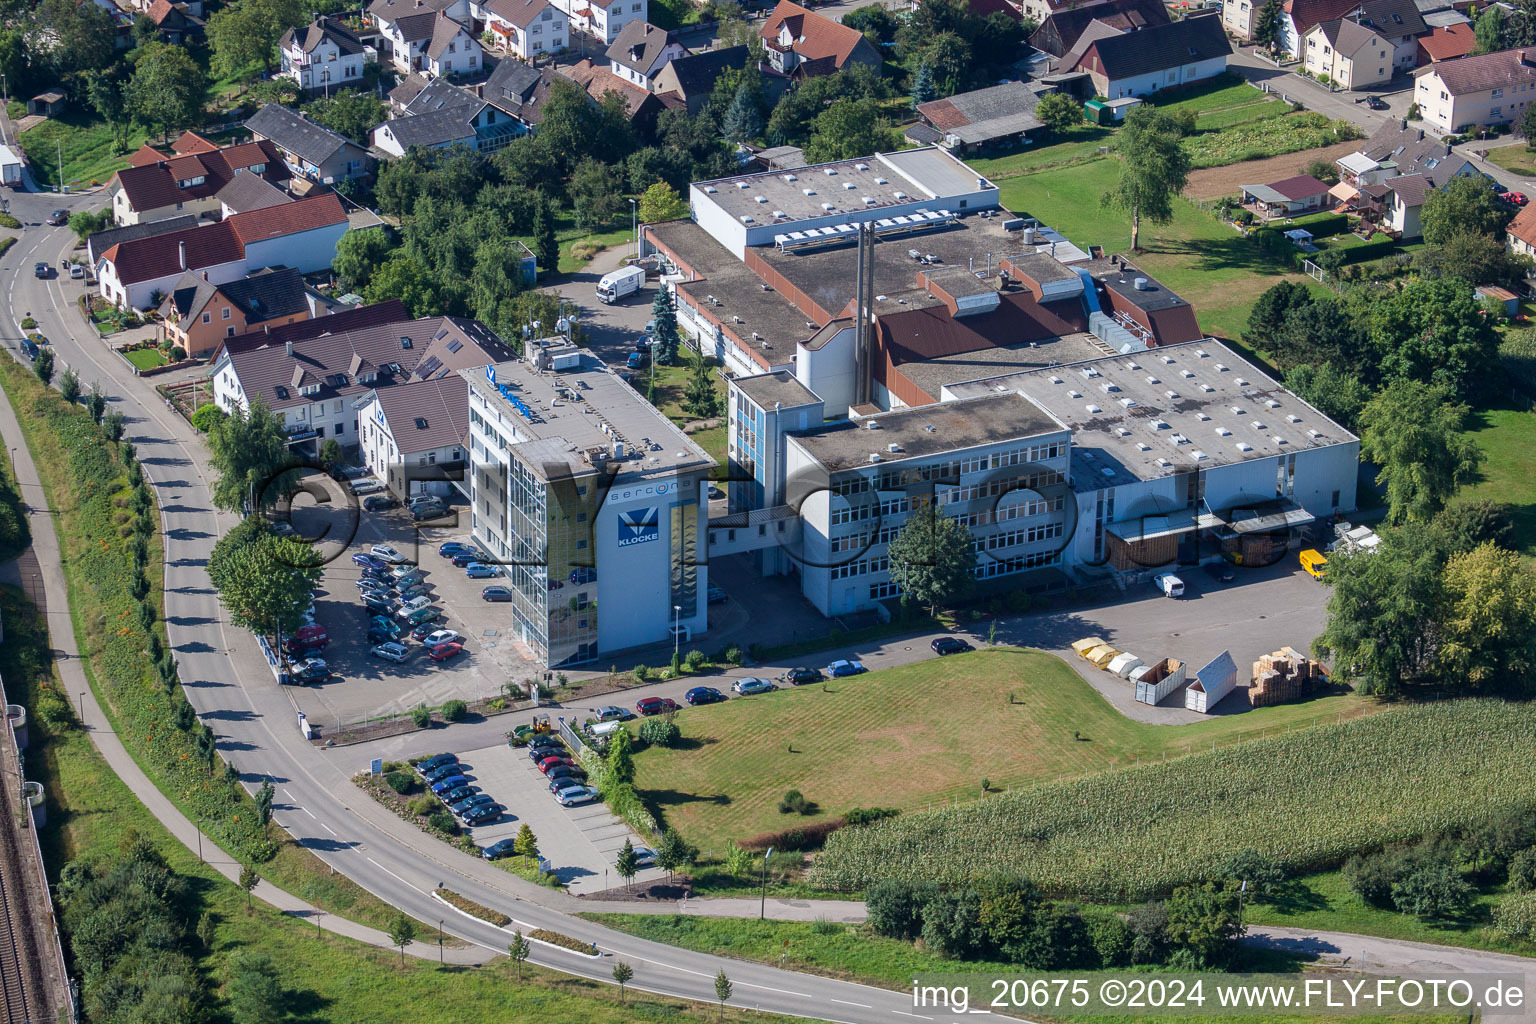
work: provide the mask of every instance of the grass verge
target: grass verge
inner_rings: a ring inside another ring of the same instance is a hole
[[[1489,147],[1487,160],[1518,175],[1536,177],[1536,152],[1527,146],[1516,145]]]
[[[158,348],[140,348],[123,353],[126,359],[140,371],[147,370],[166,365],[167,361]]]
[[[105,182],[117,171],[128,166],[126,154],[136,151],[148,140],[148,132],[138,126],[131,130],[126,151],[118,152],[112,129],[101,121],[83,116],[78,110],[56,118],[50,118],[20,134],[19,141],[28,158],[35,179],[39,185],[51,188],[59,184],[62,159],[62,181],[77,188]]]
[[[1505,408],[1484,410],[1474,414],[1470,435],[1482,449],[1486,457],[1477,484],[1461,491],[1457,500],[1487,499],[1509,503],[1515,530],[1515,547],[1528,557],[1536,557],[1536,415],[1527,410]]]

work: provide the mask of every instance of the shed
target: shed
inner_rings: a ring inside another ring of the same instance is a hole
[[[1073,642],[1071,645],[1072,650],[1078,655],[1086,658],[1089,652],[1096,648],[1104,645],[1105,641],[1099,637],[1089,637]]]
[[[52,117],[62,113],[65,105],[65,96],[61,89],[55,88],[37,95],[28,101],[28,114],[37,115]]]
[[[1507,289],[1496,286],[1480,286],[1475,289],[1476,296],[1481,299],[1488,299],[1502,306],[1506,316],[1515,316],[1519,311],[1519,299],[1517,295]]]
[[[1113,659],[1123,652],[1106,644],[1091,650],[1085,657],[1098,668],[1105,669]]]
[[[1236,666],[1229,650],[1223,652],[1196,673],[1196,680],[1186,689],[1185,708],[1204,714],[1210,714],[1221,701],[1236,688]]]
[[[1108,671],[1123,678],[1128,678],[1133,671],[1141,666],[1142,662],[1140,658],[1130,653],[1122,653],[1111,660],[1108,665]]]
[[[1135,688],[1135,699],[1142,704],[1156,705],[1186,683],[1186,672],[1184,664],[1180,661],[1169,658],[1152,665],[1144,665],[1131,672],[1130,678]]]

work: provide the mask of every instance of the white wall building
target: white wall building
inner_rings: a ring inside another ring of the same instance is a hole
[[[402,386],[374,389],[353,401],[358,427],[357,440],[362,461],[371,474],[403,498],[420,491],[428,480],[449,478],[469,498],[469,481],[463,478],[465,439],[468,433],[467,386],[460,375],[450,374],[444,377],[417,381]]]
[[[637,20],[648,21],[648,0],[551,0],[554,4],[568,16],[572,28],[593,35],[605,45],[613,43],[626,24]]]

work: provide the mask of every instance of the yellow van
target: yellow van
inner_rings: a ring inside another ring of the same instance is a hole
[[[1315,549],[1307,549],[1300,552],[1299,560],[1302,567],[1308,574],[1318,579],[1322,578],[1326,570],[1327,559],[1324,554]]]

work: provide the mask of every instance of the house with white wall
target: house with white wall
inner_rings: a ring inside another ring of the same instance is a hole
[[[633,21],[645,21],[648,17],[648,0],[552,0],[556,7],[567,15],[572,30],[578,30],[593,36],[606,46],[614,41],[624,26]]]
[[[292,79],[304,92],[322,92],[333,88],[362,85],[364,64],[372,57],[371,52],[354,33],[336,18],[323,15],[306,27],[288,29],[279,41],[280,67],[277,76]]]
[[[452,372],[444,377],[373,389],[353,401],[356,412],[361,462],[375,478],[385,482],[391,491],[404,497],[419,489],[411,485],[430,478],[434,471],[445,471],[463,463],[465,438],[468,434],[467,386],[463,377]]]
[[[673,38],[671,33],[645,21],[641,20],[628,23],[607,50],[611,73],[647,91],[655,91],[655,78],[670,61],[688,55],[689,51]]]
[[[1097,94],[1113,100],[1132,96],[1147,96],[1162,89],[1202,81],[1224,73],[1232,50],[1219,18],[1211,14],[1184,18],[1166,25],[1154,26],[1131,32],[1106,32],[1094,38],[1086,31],[1073,51],[1062,62],[1061,73],[1085,72],[1090,76]]]
[[[569,44],[569,19],[565,12],[546,0],[473,0],[471,10],[476,22],[483,23],[502,51],[526,61],[563,51]]]

